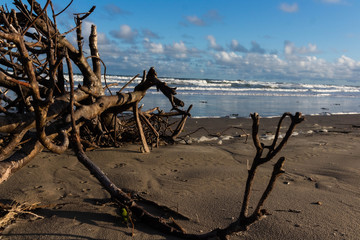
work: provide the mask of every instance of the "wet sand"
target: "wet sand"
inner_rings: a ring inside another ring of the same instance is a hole
[[[118,187],[138,192],[143,197],[170,208],[188,217],[191,220],[177,220],[188,232],[202,233],[218,227],[224,227],[239,215],[247,172],[247,161],[251,162],[256,152],[250,136],[246,143],[244,133],[251,133],[251,120],[247,118],[239,118],[197,119],[189,119],[179,142],[173,145],[162,146],[153,150],[150,154],[139,153],[140,145],[128,145],[121,147],[87,152],[88,156],[99,166]],[[338,115],[336,116],[307,116],[306,121],[300,124],[284,149],[277,157],[284,156],[286,173],[280,177],[265,206],[271,215],[251,226],[249,231],[234,235],[232,239],[360,239],[360,115]],[[40,153],[35,159],[5,182],[0,185],[0,202],[15,201],[21,203],[50,205],[34,212],[45,218],[36,220],[20,219],[5,228],[1,234],[0,239],[130,239],[131,230],[121,220],[117,206],[110,202],[109,195],[78,161],[72,152],[69,151],[61,155],[45,152]],[[271,172],[274,161],[261,167],[257,173],[252,198],[253,207],[266,185]],[[138,221],[135,225],[135,236],[131,239],[177,239],[152,229]],[[278,121],[277,117],[260,120],[260,133],[265,144],[269,143]],[[197,129],[196,133],[186,136]]]

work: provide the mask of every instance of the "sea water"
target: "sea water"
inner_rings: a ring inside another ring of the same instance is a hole
[[[306,115],[313,115],[320,114],[324,115],[360,113],[360,86],[321,84],[308,84],[298,83],[232,80],[192,79],[170,78],[158,78],[169,86],[176,88],[177,93],[176,97],[184,101],[185,105],[183,109],[186,110],[191,103],[193,106],[191,113],[193,117],[247,117],[250,113],[257,112],[264,117],[280,116],[285,112],[301,112]],[[171,105],[166,97],[154,87],[148,90],[146,95],[141,102],[144,110],[159,107],[165,111],[171,111]],[[116,94],[132,77],[128,76],[108,75],[103,81],[104,85],[110,86],[106,90],[106,94]],[[141,78],[137,78],[126,88],[122,92],[126,92],[133,91],[134,87],[141,81]],[[81,75],[75,75],[75,81],[80,84],[82,80]]]

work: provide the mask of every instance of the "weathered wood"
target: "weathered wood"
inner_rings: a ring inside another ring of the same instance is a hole
[[[175,140],[181,133],[182,132],[185,125],[187,119],[190,115],[190,111],[191,111],[193,105],[190,105],[188,109],[184,115],[183,115],[182,119],[179,123],[175,130],[174,131],[172,135],[172,139]]]
[[[145,123],[151,130],[154,135],[155,135],[156,139],[156,147],[159,147],[160,135],[156,129],[154,127],[149,120],[145,115],[145,114],[139,111],[139,115],[141,118]]]
[[[142,219],[149,224],[153,226],[167,231],[172,232],[176,230],[181,232],[181,229],[176,229],[165,222],[162,218],[154,216],[145,210],[140,206],[127,194],[119,188],[103,173],[101,169],[97,166],[89,159],[85,153],[81,144],[78,130],[76,126],[74,113],[73,108],[73,97],[71,97],[71,102],[70,106],[71,110],[72,133],[72,137],[75,143],[75,149],[74,149],[78,159],[90,172],[101,184],[120,205],[125,207],[131,211],[135,215],[140,219]],[[135,103],[134,109],[138,109],[137,107],[137,103]],[[72,84],[72,94],[73,92],[73,82]],[[72,79],[72,77],[69,78]]]
[[[257,149],[252,166],[248,173],[247,184],[244,199],[238,219],[222,229],[218,228],[204,234],[192,234],[186,233],[184,229],[176,224],[174,224],[174,227],[164,220],[149,213],[141,207],[138,206],[135,201],[115,185],[111,181],[86,155],[83,151],[80,143],[78,135],[76,136],[77,146],[77,156],[79,160],[98,180],[119,204],[126,207],[137,217],[143,220],[155,228],[165,233],[186,239],[228,239],[233,234],[242,231],[246,231],[248,227],[260,220],[265,216],[266,212],[262,208],[269,195],[273,189],[277,178],[283,173],[284,173],[283,166],[285,158],[281,157],[274,166],[273,171],[267,186],[258,202],[257,206],[252,214],[248,215],[248,202],[250,198],[251,188],[255,175],[257,167],[271,160],[279,151],[275,152],[275,155],[267,155],[264,160],[260,160],[262,152],[258,153],[265,146],[260,142],[258,134],[260,116],[256,113],[251,115],[253,120],[253,139]],[[304,120],[300,113],[298,113],[294,116],[286,112],[283,116],[289,116],[291,119],[291,123],[286,132],[290,136],[296,126]],[[283,118],[281,118],[279,122],[278,129],[280,129]],[[289,140],[288,139],[282,144],[284,144]]]
[[[16,156],[22,156],[21,152],[15,150],[25,135],[36,130],[36,136],[31,136],[44,147],[54,152],[60,153],[66,150],[68,145],[67,134],[63,133],[63,139],[60,144],[53,142],[54,129],[67,129],[70,122],[69,104],[70,95],[74,98],[74,114],[77,124],[86,122],[90,127],[90,123],[96,119],[96,129],[105,129],[109,133],[114,132],[118,133],[114,138],[108,133],[107,137],[115,143],[117,137],[121,138],[121,131],[129,131],[135,134],[129,118],[130,125],[127,130],[116,115],[126,110],[132,110],[135,103],[143,99],[150,87],[155,86],[163,92],[172,103],[178,115],[183,113],[177,107],[183,104],[180,100],[173,100],[174,90],[158,79],[155,69],[151,68],[146,76],[144,71],[143,79],[132,92],[118,94],[114,96],[105,96],[101,82],[101,61],[97,46],[97,38],[96,27],[92,26],[89,42],[91,52],[92,68],[82,50],[82,33],[81,28],[82,22],[95,8],[91,8],[88,12],[76,15],[78,25],[74,28],[77,32],[77,45],[73,46],[58,30],[56,24],[56,13],[51,20],[46,14],[46,7],[52,4],[50,0],[46,1],[45,8],[33,0],[29,1],[30,6],[26,7],[22,1],[15,0],[14,4],[20,11],[11,10],[11,13],[0,7],[0,39],[0,72],[0,85],[17,95],[16,99],[12,100],[1,94],[6,106],[1,106],[0,123],[0,134],[10,134],[10,139],[0,150],[0,160],[11,161]],[[66,55],[68,68],[71,60],[83,74],[83,84],[78,89],[74,89],[73,95],[66,93],[63,67],[62,62]],[[15,108],[15,112],[10,112],[9,108]],[[26,162],[29,160],[23,161],[17,157],[18,162]],[[135,110],[134,115],[141,121]],[[93,129],[101,133],[105,131]],[[150,126],[149,131],[155,132]],[[8,72],[9,67],[14,72]]]
[[[150,150],[147,143],[146,137],[145,137],[143,129],[141,120],[139,115],[138,102],[135,102],[133,106],[133,110],[136,123],[141,140],[143,148],[142,151],[149,154]]]
[[[159,144],[159,139],[168,139],[172,143],[183,130],[186,121],[189,116],[192,105],[185,111],[179,108],[184,107],[184,102],[175,97],[177,91],[159,79],[153,67],[144,72],[142,80],[131,92],[125,93],[119,92],[115,95],[105,96],[101,80],[101,61],[97,46],[96,26],[92,26],[89,42],[91,55],[87,57],[83,51],[82,21],[94,11],[94,6],[87,13],[76,14],[76,28],[77,43],[74,47],[57,28],[55,19],[57,15],[54,13],[51,20],[47,14],[47,6],[51,5],[51,0],[47,0],[43,8],[34,0],[28,0],[28,8],[19,0],[14,0],[15,6],[19,9],[17,13],[0,8],[0,85],[13,93],[15,100],[2,96],[5,102],[0,109],[0,134],[10,134],[10,139],[0,150],[0,183],[7,180],[11,175],[26,164],[45,148],[58,153],[65,151],[68,147],[68,135],[71,130],[72,144],[77,158],[96,178],[117,203],[138,219],[163,232],[187,239],[227,239],[231,234],[245,230],[252,224],[262,219],[265,215],[264,204],[275,185],[276,180],[283,172],[284,157],[278,158],[268,183],[253,212],[249,214],[249,204],[254,180],[259,166],[270,161],[283,149],[297,125],[304,120],[300,113],[292,114],[286,113],[280,118],[272,144],[267,146],[261,143],[259,136],[260,116],[256,113],[251,115],[253,123],[252,132],[253,141],[256,151],[252,164],[249,170],[244,192],[244,198],[239,210],[239,217],[225,228],[217,229],[205,234],[189,234],[173,220],[165,220],[148,212],[137,204],[136,200],[115,185],[111,181],[86,155],[81,144],[81,139],[95,139],[97,143],[103,138],[115,145],[123,133],[130,135],[137,141],[142,143],[144,152],[150,152],[148,142]],[[171,102],[172,112],[162,112],[157,108],[145,112],[140,112],[138,104],[146,95],[147,89],[155,87]],[[83,77],[82,86],[74,89],[72,64],[76,65]],[[284,138],[278,143],[280,129],[286,116],[292,119]],[[65,78],[62,64],[65,57],[70,84],[70,94],[65,91]],[[126,110],[132,110],[132,117],[118,119],[118,114]],[[181,120],[177,125],[171,122],[168,117],[181,115]],[[87,58],[92,58],[92,66],[88,63]],[[172,132],[171,136],[165,136],[165,132]],[[26,141],[17,149],[24,137]],[[158,109],[160,113],[153,113]],[[171,125],[177,126],[173,130]],[[54,142],[59,140],[61,144]],[[104,73],[106,68],[104,63]]]
[[[18,170],[20,169],[33,159],[38,153],[42,151],[44,147],[43,146],[39,141],[35,140],[36,141],[32,141],[25,146],[20,150],[16,151],[12,156],[0,162],[0,183],[4,182],[5,181],[10,178],[12,174],[13,174]]]

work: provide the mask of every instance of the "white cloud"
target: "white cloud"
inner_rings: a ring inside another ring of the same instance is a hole
[[[205,24],[205,22],[201,19],[196,16],[187,16],[186,19],[189,23],[199,26],[204,26]]]
[[[179,59],[182,58],[187,58],[187,57],[190,52],[190,51],[182,41],[173,43],[174,44],[169,45],[158,43],[151,42],[148,38],[144,38],[144,47],[151,53],[159,54],[163,54],[164,57],[175,58]]]
[[[323,81],[327,82],[340,80],[345,81],[360,80],[359,74],[360,70],[360,62],[345,55],[338,58],[331,62],[321,58],[316,55],[320,52],[318,46],[313,43],[309,43],[303,46],[296,46],[293,42],[285,41],[284,44],[283,55],[273,54],[268,54],[257,42],[253,41],[248,49],[242,46],[237,40],[233,40],[227,45],[226,49],[217,43],[215,37],[211,35],[207,36],[209,48],[216,51],[201,50],[194,48],[190,48],[186,42],[180,41],[176,41],[172,43],[167,43],[162,40],[153,41],[153,38],[144,38],[142,43],[143,47],[132,45],[125,45],[127,48],[115,41],[108,39],[104,33],[98,32],[98,40],[100,54],[102,58],[107,66],[108,72],[124,74],[135,74],[151,66],[155,66],[159,73],[163,76],[196,77],[227,78],[231,79],[235,78],[264,80],[285,81],[292,80],[297,81],[302,79],[306,80]],[[84,40],[87,41],[90,30],[91,22],[84,21],[83,28]],[[123,34],[136,32],[129,27]],[[88,44],[84,43],[84,51],[88,53]]]
[[[178,59],[184,59],[188,57],[188,50],[185,44],[181,41],[180,42],[176,42],[171,45],[166,45],[165,48],[167,56]]]
[[[337,61],[337,64],[341,66],[345,66],[349,68],[359,68],[360,66],[360,62],[356,62],[356,61],[350,58],[345,56],[346,55],[342,55]]]
[[[185,45],[181,40],[179,43],[174,43],[173,45],[173,49],[180,52],[186,52],[187,50],[186,46]]]
[[[261,47],[260,44],[255,41],[253,41],[251,42],[252,48],[251,46],[250,52],[255,53],[263,54],[267,51]]]
[[[238,41],[233,39],[231,42],[230,47],[231,50],[237,52],[243,52],[245,53],[249,51],[245,48],[245,47],[238,43]]]
[[[132,30],[130,26],[125,24],[121,25],[119,30],[114,30],[110,32],[111,35],[116,38],[121,39],[128,43],[132,43],[134,42],[137,35],[138,35],[138,31],[136,30]]]
[[[344,55],[332,62],[327,61],[324,59],[314,56],[293,55],[289,58],[281,59],[277,54],[262,54],[248,53],[242,56],[233,52],[219,51],[212,54],[213,60],[209,62],[207,73],[211,74],[212,72],[214,77],[223,77],[216,75],[218,72],[230,74],[239,78],[263,80],[297,80],[316,80],[329,82],[330,81],[351,81],[359,79],[358,72],[360,72],[360,62],[348,57]]]
[[[210,48],[217,51],[221,51],[224,49],[221,46],[216,43],[216,40],[214,36],[210,35],[208,35],[207,38],[209,45]]]
[[[201,51],[187,47],[185,43],[180,41],[169,44],[152,42],[148,39],[143,40],[144,50],[131,48],[126,49],[122,51],[117,50],[117,58],[109,59],[110,54],[116,54],[108,48],[113,45],[107,45],[106,52],[101,51],[102,56],[106,55],[104,60],[107,65],[109,70],[114,68],[118,73],[125,74],[135,74],[151,66],[155,66],[161,76],[195,77],[228,78],[232,79],[236,78],[260,80],[285,81],[299,81],[303,80],[331,82],[360,80],[358,73],[360,72],[360,62],[356,60],[344,55],[331,62],[316,56],[312,56],[301,54],[282,57],[276,54],[242,53],[231,51]]]
[[[255,41],[251,41],[251,48],[249,49],[240,44],[239,44],[237,40],[232,40],[229,47],[231,51],[245,53],[255,53],[262,54],[266,53],[266,50],[260,46],[260,44]],[[217,47],[221,50],[222,50],[219,46]],[[213,45],[214,43],[217,45],[214,41]]]
[[[164,46],[160,43],[156,43],[152,42],[147,38],[144,39],[144,44],[146,48],[149,52],[153,53],[160,54],[164,53]]]
[[[296,47],[295,44],[289,41],[285,41],[284,44],[284,51],[285,55],[305,54],[314,54],[319,52],[316,44],[309,43],[308,46]]]
[[[298,4],[296,3],[290,4],[286,3],[282,3],[280,6],[280,9],[285,12],[291,13],[296,12],[299,10]]]
[[[222,51],[215,53],[214,57],[216,61],[217,62],[221,64],[229,64],[234,65],[239,64],[242,59],[242,56],[239,55],[234,52],[231,52]]]

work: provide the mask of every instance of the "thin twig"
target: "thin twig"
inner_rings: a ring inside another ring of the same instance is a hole
[[[69,7],[70,7],[71,3],[72,5],[73,0],[71,0],[69,4],[62,10],[58,13],[54,15],[56,17],[61,14]]]
[[[22,36],[24,36],[24,35],[33,25],[45,12],[47,8],[51,1],[52,0],[47,0],[46,4],[45,5],[40,14],[38,14],[38,16],[33,20],[32,21],[23,32],[22,30]]]
[[[121,91],[126,88],[131,82],[137,78],[140,74],[138,74],[135,76],[122,87],[117,93],[123,92]]]

